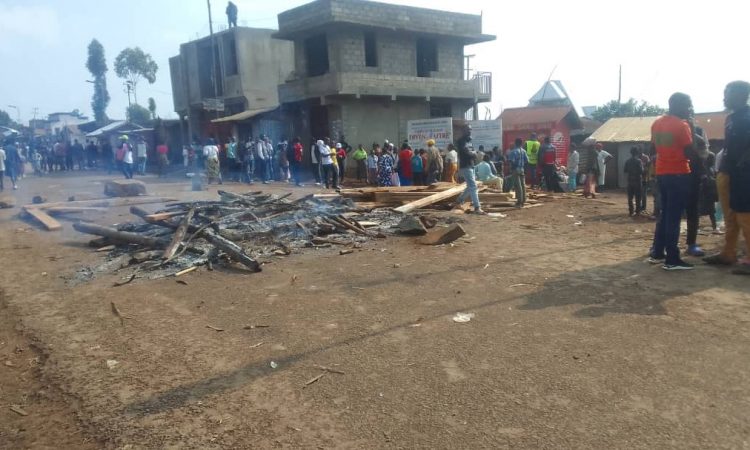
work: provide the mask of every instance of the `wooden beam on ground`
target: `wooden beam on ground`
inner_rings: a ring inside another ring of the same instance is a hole
[[[57,213],[58,214],[72,213],[95,212],[106,212],[108,208],[100,207],[93,207],[75,206],[71,207],[65,206],[58,206],[54,207],[49,207],[44,209],[45,212],[49,214]]]
[[[44,211],[40,209],[29,206],[24,206],[22,209],[25,213],[32,217],[42,224],[48,231],[57,231],[62,229],[62,224],[50,216]]]
[[[115,207],[137,205],[155,203],[164,203],[176,201],[174,198],[142,196],[140,197],[106,199],[86,200],[63,202],[58,202],[37,204],[27,205],[27,207],[43,210],[53,207],[72,207],[76,206],[87,207]]]
[[[74,229],[82,233],[95,235],[105,237],[113,241],[136,244],[151,248],[165,248],[169,243],[161,239],[145,236],[136,233],[120,231],[114,228],[107,227],[85,222],[78,222],[73,224]]]
[[[176,230],[170,243],[165,250],[163,254],[163,258],[168,261],[172,259],[177,252],[188,230],[191,221],[195,212],[195,208],[191,208],[183,218],[180,224]]]
[[[438,192],[429,196],[409,203],[395,209],[395,211],[403,213],[408,213],[420,208],[434,204],[451,198],[459,195],[466,188],[466,184],[459,185],[441,192]]]

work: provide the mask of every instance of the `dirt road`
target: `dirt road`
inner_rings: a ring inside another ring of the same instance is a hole
[[[15,217],[19,209],[0,211],[0,330],[0,448],[578,448],[750,448],[750,281],[701,264],[694,272],[667,273],[644,262],[653,223],[627,219],[623,196],[611,193],[605,201],[557,200],[538,208],[510,212],[506,218],[465,217],[468,236],[451,246],[424,247],[407,237],[373,241],[353,254],[340,256],[337,249],[312,250],[268,261],[262,273],[249,275],[228,269],[200,270],[185,276],[186,286],[172,279],[140,280],[114,289],[118,275],[105,275],[75,287],[69,281],[77,269],[102,260],[69,225],[60,233],[46,232]],[[99,194],[103,175],[63,177],[24,180],[17,195],[20,205],[43,191],[52,202],[80,192]],[[147,177],[150,193],[195,199],[186,182],[161,183]],[[125,208],[90,216],[104,224],[132,219]],[[456,323],[451,319],[458,311],[476,314],[469,323]],[[699,239],[708,249],[718,245],[721,236],[703,235]],[[124,324],[111,313],[113,301],[125,317]],[[267,189],[287,193],[288,186],[277,184]],[[324,366],[344,373],[324,372],[315,366]],[[213,186],[202,198],[216,198]],[[19,405],[27,416],[9,410]],[[243,186],[223,186],[241,193]]]

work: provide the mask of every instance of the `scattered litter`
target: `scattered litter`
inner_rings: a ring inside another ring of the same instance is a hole
[[[278,368],[278,364],[274,361],[272,361],[270,362],[270,366],[273,370],[274,369]]]
[[[186,285],[187,287],[188,283],[186,281],[182,280],[176,280],[176,283],[183,285]]]
[[[524,286],[528,286],[531,284],[521,283],[517,283],[519,284],[514,284],[509,286],[509,288],[520,287]]]
[[[414,323],[416,324],[411,324],[410,327],[414,328],[421,327],[422,324],[420,323]]]
[[[259,328],[269,328],[270,326],[271,325],[259,324],[254,324],[250,325],[247,325],[242,328],[246,330],[247,330]]]
[[[583,222],[579,221],[574,223],[575,226],[579,226],[583,225]]]
[[[507,216],[506,214],[498,213],[487,213],[488,217],[502,218],[506,218]]]
[[[222,332],[225,331],[224,329],[216,327],[210,325],[206,325],[206,328],[208,328],[218,332]]]
[[[111,309],[114,315],[120,320],[121,326],[124,325],[124,317],[119,309],[114,302],[111,302]]]
[[[307,381],[303,387],[304,388],[318,381],[322,378],[328,373],[326,372],[324,372]]]
[[[258,343],[253,345],[248,348],[252,349],[257,348],[263,345],[264,343],[265,342],[260,342]]]
[[[121,282],[117,282],[113,284],[113,287],[118,287],[123,286],[131,282],[135,279],[137,275],[137,271],[136,271],[125,281]]]
[[[17,405],[12,405],[8,408],[12,411],[24,417],[29,415],[29,413],[27,412],[19,406]]]
[[[400,268],[401,266],[401,264],[397,263],[396,262],[393,266],[393,268]]]
[[[291,278],[291,283],[293,284],[299,279],[298,275],[293,275]]]
[[[470,321],[475,317],[475,313],[457,313],[452,319],[454,322],[459,323],[466,323]]]
[[[320,365],[313,365],[313,367],[317,368],[317,369],[332,373],[343,375],[345,374],[344,372],[339,370]]]
[[[47,276],[48,275],[47,272],[42,272],[41,275],[43,276]]]
[[[114,369],[119,363],[119,361],[115,360],[106,360],[106,365],[108,369]]]
[[[193,266],[186,269],[179,271],[174,274],[175,277],[178,277],[194,271],[198,269],[198,267],[197,266]]]
[[[515,326],[519,324],[520,323],[513,323],[508,326]]]
[[[573,215],[568,215],[565,217],[570,218],[575,218],[575,216]]]
[[[345,249],[347,250],[342,250],[338,253],[341,255],[346,255],[354,253],[355,252],[351,249]]]
[[[290,426],[288,426],[288,428],[294,431],[301,432],[302,430],[302,429]]]
[[[489,268],[489,264],[484,264],[486,265],[482,268],[485,269]]]

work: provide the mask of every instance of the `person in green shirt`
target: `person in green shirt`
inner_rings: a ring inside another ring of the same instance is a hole
[[[537,138],[537,133],[531,133],[529,140],[526,141],[525,146],[525,150],[527,154],[528,162],[527,168],[530,185],[533,189],[537,184],[537,170],[538,158],[541,145]]]
[[[352,157],[356,163],[356,168],[357,180],[361,182],[364,177],[366,180],[366,161],[368,156],[361,143],[357,148],[352,154]]]

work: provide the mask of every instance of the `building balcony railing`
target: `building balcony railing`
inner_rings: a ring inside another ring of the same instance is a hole
[[[384,74],[378,74],[355,72],[333,72],[320,76],[292,80],[279,86],[279,96],[282,103],[294,102],[314,98],[336,95],[411,97],[463,99],[473,103],[491,101],[491,74],[486,72],[478,73],[470,80],[442,78],[431,78]]]

